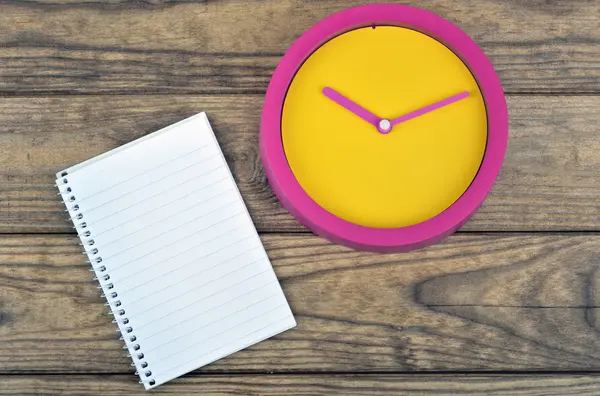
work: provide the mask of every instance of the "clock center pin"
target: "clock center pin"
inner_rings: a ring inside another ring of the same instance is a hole
[[[390,121],[386,119],[383,119],[379,121],[379,123],[378,128],[380,133],[386,134],[390,132],[392,126]]]

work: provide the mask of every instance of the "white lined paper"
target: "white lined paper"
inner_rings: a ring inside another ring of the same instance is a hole
[[[57,173],[57,184],[106,296],[117,319],[126,344],[146,389],[152,388],[199,367],[295,326],[295,321],[204,112],[147,136]]]

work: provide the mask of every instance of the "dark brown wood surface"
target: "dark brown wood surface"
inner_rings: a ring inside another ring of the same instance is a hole
[[[283,53],[303,31],[326,16],[350,6],[366,3],[359,0],[308,1],[292,0],[151,1],[28,0],[5,0],[0,13],[0,64],[4,63],[5,76],[0,83],[0,90],[10,94],[105,93],[262,93],[266,88],[272,71]],[[596,0],[453,0],[413,0],[403,2],[439,13],[462,28],[478,42],[493,62],[508,92],[597,92],[600,88],[600,21],[600,6]]]
[[[152,96],[76,96],[41,98],[6,98],[1,100],[0,129],[0,232],[71,232],[71,224],[63,217],[64,209],[53,186],[55,172],[132,140],[203,110],[207,112],[257,227],[262,232],[302,232],[306,231],[279,203],[269,188],[260,163],[258,144],[258,133],[263,95],[188,95],[184,96],[156,95]],[[508,96],[511,124],[509,146],[504,167],[490,197],[485,201],[484,206],[462,230],[469,231],[535,231],[600,230],[600,100],[598,96],[516,96]]]
[[[600,236],[580,235],[457,235],[432,248],[407,254],[380,255],[356,251],[333,245],[320,238],[304,234],[289,235],[263,234],[263,241],[299,323],[297,328],[204,368],[203,372],[355,372],[523,370],[600,370],[599,303],[596,289],[600,280],[598,257]],[[0,373],[54,372],[59,373],[130,373],[129,363],[96,289],[87,265],[83,264],[77,238],[69,235],[5,235],[0,238],[0,295],[2,319],[0,338]]]
[[[258,153],[258,127],[264,94],[272,72],[284,52],[300,34],[324,16],[363,1],[243,0],[170,1],[0,0],[0,395],[31,394],[116,395],[143,394],[124,354],[53,187],[53,172],[140,137],[202,110],[207,112],[300,326],[162,387],[156,394],[451,395],[600,395],[600,292],[600,0],[412,0],[402,2],[434,11],[460,26],[479,43],[496,67],[509,98],[510,140],[504,168],[488,200],[461,232],[436,246],[408,254],[382,255],[351,251],[311,235],[282,208],[266,183]]]
[[[205,396],[224,395],[258,395],[279,396],[300,395],[306,396],[329,395],[385,396],[394,395],[421,396],[504,396],[508,395],[523,396],[596,396],[600,387],[600,377],[592,375],[431,375],[333,375],[237,375],[225,376],[205,375],[190,375],[182,379],[175,380],[167,386],[156,388],[151,395],[173,395],[182,396],[201,395]],[[0,385],[0,395],[54,395],[77,396],[84,395],[107,396],[128,396],[139,393],[139,386],[132,376],[114,375],[99,376],[81,375],[32,377],[11,375],[4,378]]]

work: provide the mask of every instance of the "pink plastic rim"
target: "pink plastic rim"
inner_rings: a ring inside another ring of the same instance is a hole
[[[375,4],[351,8],[327,17],[303,34],[287,51],[274,73],[267,91],[262,116],[260,134],[260,145],[261,157],[267,178],[276,195],[286,209],[313,232],[332,241],[355,249],[379,252],[404,252],[424,247],[437,242],[453,233],[467,221],[482,203],[492,187],[502,166],[508,141],[508,114],[502,86],[491,63],[474,41],[456,26],[431,12],[408,6],[392,4]],[[482,164],[475,178],[465,193],[450,207],[440,214],[424,222],[409,227],[385,229],[360,226],[341,219],[322,208],[303,190],[291,170],[284,152],[281,129],[282,110],[288,88],[301,65],[316,49],[337,35],[356,28],[370,26],[374,24],[406,27],[422,32],[438,40],[456,53],[470,69],[479,85],[485,102],[488,119],[488,141]]]

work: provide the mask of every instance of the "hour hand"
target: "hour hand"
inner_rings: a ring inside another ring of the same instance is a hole
[[[329,87],[325,87],[322,92],[328,98],[339,105],[345,108],[357,116],[376,127],[378,127],[379,123],[381,119],[377,116],[372,113],[341,94],[333,89]]]

